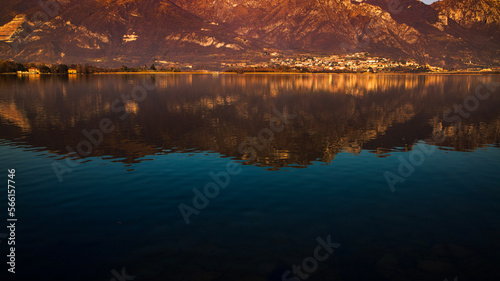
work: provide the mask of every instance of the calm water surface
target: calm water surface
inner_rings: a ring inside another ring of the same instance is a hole
[[[114,271],[121,273],[123,269],[137,280],[434,280],[500,280],[500,149],[500,76],[390,75],[171,75],[7,76],[0,76],[0,166],[6,181],[8,169],[16,168],[16,277],[20,280],[112,280]],[[327,240],[341,245],[324,261],[311,261],[320,239]],[[3,185],[0,199],[2,226],[7,218],[7,187]],[[185,220],[178,206],[194,208],[193,197],[199,208]],[[0,236],[2,248],[3,274],[7,274],[6,241]],[[217,194],[198,195],[208,183]],[[281,276],[295,265],[301,266],[300,273]],[[215,189],[214,173],[226,188]],[[225,178],[228,165],[237,171]]]

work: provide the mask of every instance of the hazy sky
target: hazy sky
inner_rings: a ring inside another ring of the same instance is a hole
[[[439,0],[423,0],[421,1],[427,4],[430,4]]]

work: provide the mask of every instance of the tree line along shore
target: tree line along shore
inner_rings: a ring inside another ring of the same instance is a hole
[[[427,73],[458,74],[500,74],[500,70],[482,71],[458,70],[447,70],[436,72],[428,67],[406,67],[402,66],[396,67],[382,71],[374,71],[370,69],[361,71],[345,70],[316,70],[306,67],[279,66],[265,67],[234,67],[221,71],[201,70],[195,70],[191,69],[187,70],[176,67],[159,67],[154,64],[135,67],[130,67],[123,65],[120,67],[108,68],[98,67],[87,63],[83,64],[70,64],[72,65],[60,64],[30,63],[22,63],[6,60],[0,61],[0,73],[3,74],[80,74],[126,73],[221,73],[247,74],[256,73],[264,73],[268,74],[291,73],[299,74],[316,73],[408,73],[423,74]]]

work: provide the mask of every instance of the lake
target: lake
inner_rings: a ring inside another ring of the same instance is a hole
[[[500,280],[500,148],[500,75],[375,75],[371,74],[293,75],[157,74],[48,76],[0,75],[0,164],[4,181],[8,181],[9,169],[15,169],[15,215],[8,214],[7,184],[1,186],[1,218],[7,226],[15,216],[15,275],[7,271],[10,251],[7,238],[13,232],[5,228],[1,229],[3,274],[15,280],[284,280]]]

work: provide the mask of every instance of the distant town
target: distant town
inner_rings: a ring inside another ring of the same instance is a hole
[[[0,61],[0,73],[16,73],[20,75],[47,74],[81,74],[127,72],[211,72],[234,73],[269,72],[312,73],[409,73],[468,73],[472,72],[481,73],[500,73],[500,67],[472,67],[460,69],[447,69],[427,64],[421,64],[412,60],[392,60],[388,58],[373,56],[365,52],[343,55],[320,56],[304,55],[290,57],[274,52],[265,54],[270,57],[269,61],[255,63],[251,62],[222,62],[218,65],[211,64],[207,67],[186,63],[158,61],[150,65],[136,66],[125,66],[110,68],[106,68],[94,66],[88,63],[67,65],[63,64],[27,63],[19,63],[11,61]]]
[[[232,71],[240,72],[242,71],[246,72],[254,70],[260,71],[267,70],[286,70],[319,73],[349,73],[370,72],[374,73],[381,72],[407,72],[411,73],[420,72],[443,72],[454,71],[477,72],[499,72],[500,68],[491,68],[473,67],[459,70],[451,69],[446,69],[426,64],[422,65],[412,60],[392,60],[387,58],[372,56],[365,52],[344,55],[318,56],[305,55],[291,58],[278,53],[270,53],[272,58],[267,62],[254,64],[240,63],[230,64],[222,63],[222,67],[230,67]]]

